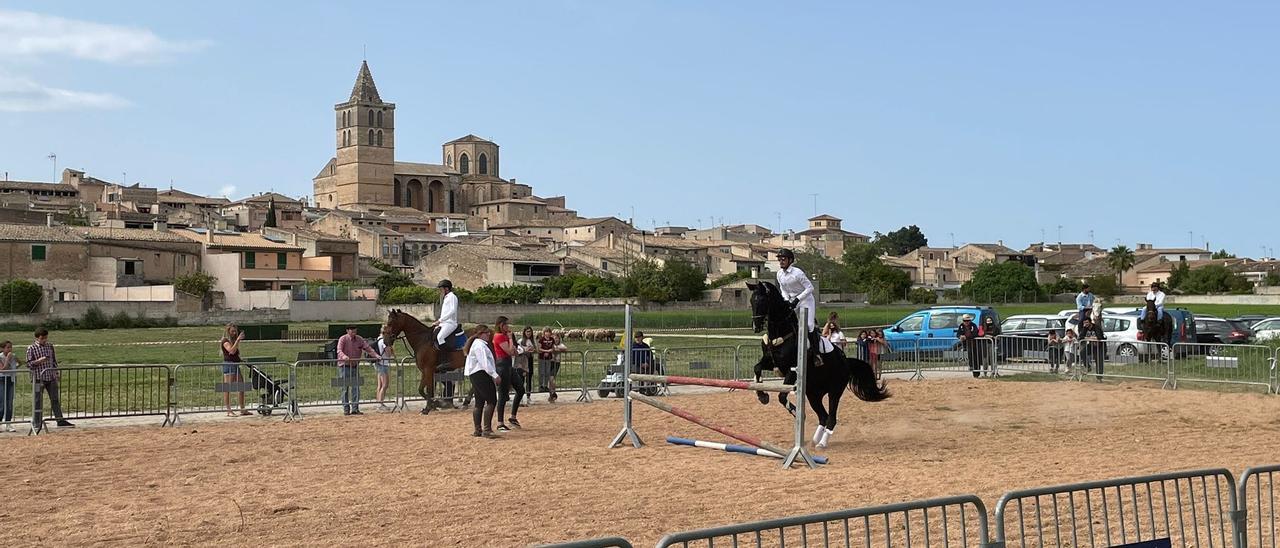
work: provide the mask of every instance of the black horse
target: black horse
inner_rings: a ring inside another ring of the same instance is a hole
[[[1158,311],[1153,300],[1147,300],[1139,325],[1139,329],[1143,335],[1143,340],[1153,342],[1161,342],[1169,345],[1173,345],[1173,333],[1174,323],[1170,314],[1166,313],[1161,319],[1157,319]]]
[[[821,355],[821,365],[817,365],[817,349],[811,348],[805,363],[806,382],[805,397],[818,417],[819,425],[814,435],[814,443],[820,447],[825,447],[836,426],[839,401],[846,386],[862,401],[874,402],[884,400],[890,396],[883,384],[878,381],[870,364],[857,358],[846,357],[839,348]],[[750,282],[747,287],[752,291],[751,299],[753,330],[757,333],[766,332],[762,345],[762,357],[755,367],[755,378],[758,383],[764,370],[777,370],[784,378],[784,384],[794,385],[796,381],[795,365],[797,361],[798,318],[796,312],[783,298],[776,286],[768,282]],[[778,393],[778,401],[794,415],[795,407],[789,401],[786,393]],[[756,392],[762,405],[770,401],[766,392]],[[830,413],[823,404],[823,396],[828,397]]]

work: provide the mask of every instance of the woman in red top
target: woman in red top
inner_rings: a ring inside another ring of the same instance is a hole
[[[507,423],[516,428],[522,427],[517,418],[520,402],[524,396],[524,385],[523,378],[519,376],[518,371],[513,365],[513,358],[516,352],[508,318],[504,316],[499,316],[495,324],[495,333],[493,337],[493,348],[495,356],[496,368],[501,378],[500,386],[498,388],[498,426],[497,431],[509,431]],[[517,395],[511,403],[511,415],[509,421],[505,420],[505,410],[507,402],[510,401],[510,392],[513,387]]]

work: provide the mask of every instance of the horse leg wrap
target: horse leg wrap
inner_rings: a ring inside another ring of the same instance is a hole
[[[821,442],[824,437],[826,436],[828,431],[822,426],[820,425],[815,429],[812,440],[815,445]]]

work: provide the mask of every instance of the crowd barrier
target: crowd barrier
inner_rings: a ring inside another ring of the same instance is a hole
[[[1280,464],[1246,469],[1237,482],[1227,469],[1210,469],[1148,475],[1009,491],[1000,497],[992,514],[977,495],[964,495],[788,517],[666,534],[656,543],[658,548],[777,546],[850,547],[945,546],[996,548],[1062,546],[1191,546],[1249,548],[1276,548],[1279,532],[1276,508],[1280,503],[1280,493],[1274,487]],[[614,538],[545,545],[552,548],[629,546],[623,538]]]
[[[155,416],[163,417],[163,425],[171,424],[171,387],[173,383],[172,369],[164,365],[128,365],[82,366],[59,368],[58,388],[63,415],[66,420]],[[51,413],[42,417],[44,423],[55,420]],[[33,398],[50,400],[47,393],[42,399],[33,388]],[[47,405],[52,403],[44,400],[43,404]]]
[[[0,412],[0,428],[7,430],[20,431],[29,433],[34,431],[35,425],[33,413],[33,401],[34,387],[33,376],[30,370],[24,369],[18,369],[0,375],[0,390],[8,391],[1,398],[8,398],[8,408],[11,413],[7,418]]]
[[[243,410],[264,416],[280,413],[285,420],[291,420],[296,414],[292,389],[293,365],[285,362],[255,362],[235,364],[239,380],[229,380],[224,372],[230,365],[222,363],[202,363],[180,364],[173,367],[172,408],[172,425],[180,424],[183,415],[208,413],[237,412],[242,410],[240,400],[244,402]]]

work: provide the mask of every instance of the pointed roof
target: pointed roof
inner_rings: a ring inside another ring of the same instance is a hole
[[[477,136],[473,134],[467,134],[466,136],[450,141],[446,144],[457,143],[470,142],[474,142],[491,143],[493,142],[488,140]]]
[[[351,93],[350,100],[380,103],[381,100],[372,76],[366,61],[363,61]]]

